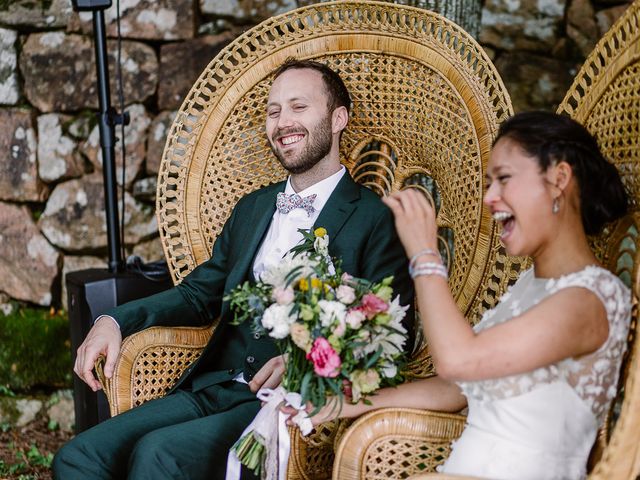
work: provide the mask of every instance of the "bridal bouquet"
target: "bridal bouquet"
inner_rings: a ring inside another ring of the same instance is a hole
[[[325,228],[318,228],[313,231],[300,230],[305,240],[290,251],[278,265],[266,271],[256,284],[245,283],[232,291],[227,298],[235,315],[235,324],[250,321],[255,331],[272,337],[286,359],[282,385],[275,390],[261,389],[257,396],[266,403],[232,449],[228,459],[239,467],[238,461],[265,478],[277,478],[285,473],[288,456],[289,436],[278,406],[283,402],[299,411],[292,419],[304,436],[313,430],[305,409],[308,401],[316,408],[309,415],[316,414],[326,403],[329,396],[336,397],[340,406],[343,401],[359,402],[381,387],[395,385],[402,380],[398,367],[404,360],[404,347],[407,333],[401,322],[408,307],[399,305],[399,296],[393,298],[392,277],[388,277],[376,284],[341,271],[340,263],[332,260],[328,254],[329,239]]]

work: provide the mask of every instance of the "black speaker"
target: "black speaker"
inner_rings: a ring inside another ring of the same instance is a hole
[[[114,307],[130,301],[148,296],[170,288],[172,283],[165,266],[165,274],[159,276],[156,269],[152,275],[139,272],[111,272],[105,269],[88,269],[67,274],[66,279],[71,337],[72,358],[75,364],[76,351],[91,328],[96,317]],[[79,433],[96,424],[110,417],[107,399],[102,391],[94,392],[74,373],[75,431]]]

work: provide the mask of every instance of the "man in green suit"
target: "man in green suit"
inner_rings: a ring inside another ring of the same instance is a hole
[[[261,407],[254,393],[261,387],[273,388],[280,382],[284,363],[271,339],[252,333],[248,324],[232,327],[229,306],[222,298],[245,280],[253,280],[275,263],[301,239],[298,228],[324,227],[328,231],[330,255],[342,259],[343,270],[355,276],[376,280],[394,274],[394,288],[406,305],[413,302],[413,287],[407,271],[407,260],[395,232],[391,214],[376,195],[353,181],[339,161],[340,134],[347,125],[350,103],[349,93],[339,76],[326,66],[315,62],[290,60],[276,71],[267,106],[266,133],[275,154],[290,174],[288,181],[263,188],[246,196],[239,201],[215,243],[211,259],[199,266],[178,286],[165,292],[115,308],[106,316],[99,317],[78,352],[74,371],[96,391],[100,387],[91,370],[99,353],[106,356],[105,375],[111,377],[122,337],[152,326],[205,325],[220,317],[221,321],[199,360],[191,366],[168,395],[121,414],[78,435],[57,453],[53,466],[55,478],[66,480],[126,478],[139,479],[205,479],[224,478],[228,450]],[[412,309],[406,317],[406,328],[411,332],[413,316]]]

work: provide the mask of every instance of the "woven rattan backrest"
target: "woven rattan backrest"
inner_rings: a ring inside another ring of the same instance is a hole
[[[612,432],[606,427],[600,436],[601,444],[607,444],[601,460],[596,466],[590,478],[635,478],[640,472],[640,458],[638,429],[640,425],[640,387],[637,383],[638,371],[637,309],[640,278],[639,266],[640,190],[640,0],[636,0],[602,39],[587,59],[558,110],[561,113],[567,113],[580,122],[596,137],[605,156],[617,166],[631,200],[631,212],[626,218],[608,227],[594,242],[596,253],[605,265],[617,274],[633,291],[633,315],[628,354],[624,364],[619,397],[610,417],[613,421],[618,419]]]
[[[476,42],[460,28],[440,16],[425,10],[386,3],[343,1],[305,7],[268,20],[242,35],[212,60],[189,93],[172,126],[160,168],[157,207],[161,238],[173,278],[177,282],[209,257],[214,240],[239,197],[262,186],[284,179],[287,174],[273,157],[264,134],[265,105],[271,81],[271,72],[288,57],[319,60],[338,70],[352,93],[354,103],[350,123],[342,139],[342,158],[355,178],[380,193],[413,185],[431,192],[439,206],[439,221],[451,252],[450,285],[460,307],[470,317],[492,303],[518,270],[500,252],[494,225],[482,202],[483,175],[492,140],[500,122],[512,114],[511,101],[492,63]]]

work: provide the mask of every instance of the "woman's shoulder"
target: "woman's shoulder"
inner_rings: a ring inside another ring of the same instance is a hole
[[[548,279],[545,285],[546,290],[550,292],[558,291],[565,288],[576,287],[582,287],[591,291],[603,299],[615,296],[630,297],[630,290],[617,276],[608,270],[598,265],[589,265],[580,270],[557,278]]]
[[[564,275],[558,278],[548,279],[545,285],[545,289],[549,295],[556,293],[564,289],[574,287],[584,288],[597,296],[604,306],[610,321],[616,318],[624,318],[630,315],[631,303],[631,293],[629,288],[614,274],[608,270],[598,265],[589,265],[579,271]]]

